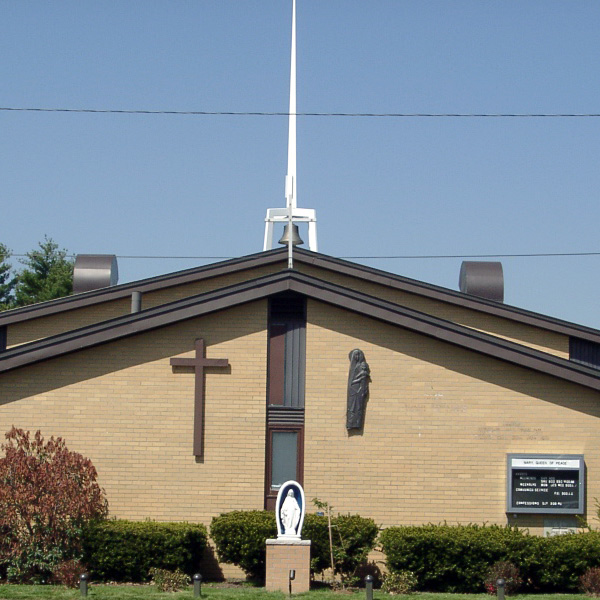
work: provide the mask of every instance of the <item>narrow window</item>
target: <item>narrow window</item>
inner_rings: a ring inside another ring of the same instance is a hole
[[[273,510],[280,485],[286,481],[292,479],[302,483],[303,475],[303,455],[306,333],[305,300],[302,296],[288,294],[275,297],[270,300],[268,347],[266,458],[265,479],[265,507]]]
[[[272,431],[271,435],[272,451],[271,486],[274,489],[278,489],[285,481],[292,480],[296,480],[297,476],[298,442],[298,431]]]

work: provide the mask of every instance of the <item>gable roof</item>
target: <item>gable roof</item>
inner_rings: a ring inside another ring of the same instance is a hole
[[[0,373],[148,331],[192,318],[205,315],[284,292],[290,291],[399,327],[403,328],[523,367],[531,369],[600,391],[600,371],[518,344],[511,342],[420,312],[291,270],[288,270],[174,302],[12,348],[0,354]]]
[[[127,283],[81,293],[53,300],[6,311],[0,313],[0,326],[59,313],[65,311],[94,305],[131,296],[134,291],[139,291],[143,293],[154,291],[246,270],[282,261],[281,250],[263,252],[194,268]]]
[[[333,271],[361,280],[386,286],[390,288],[477,311],[562,334],[600,343],[600,331],[595,329],[490,300],[485,299],[366,266],[311,251],[295,248],[293,261]],[[0,313],[0,327],[19,322],[60,313],[65,311],[128,297],[135,291],[145,293],[243,271],[263,266],[282,263],[282,269],[287,268],[287,248],[280,248],[181,271],[62,298]]]

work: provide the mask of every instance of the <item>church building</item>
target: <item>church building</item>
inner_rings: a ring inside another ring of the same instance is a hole
[[[16,427],[66,439],[69,448],[89,457],[97,468],[113,517],[210,523],[212,516],[231,510],[272,508],[280,483],[293,478],[304,486],[308,503],[316,497],[333,505],[336,511],[371,517],[382,527],[433,522],[515,524],[542,535],[574,529],[577,515],[593,518],[593,497],[600,497],[600,371],[597,364],[600,332],[469,294],[446,289],[310,251],[295,249],[291,270],[286,247],[176,273],[72,295],[65,298],[0,313],[0,330],[7,346],[0,354],[0,433]],[[366,366],[364,401],[358,421],[349,422],[353,352]]]
[[[325,255],[317,251],[315,210],[296,207],[295,7],[294,3],[286,207],[267,211],[264,252],[135,282],[81,291],[68,297],[0,313],[0,435],[15,427],[65,439],[69,448],[91,458],[107,494],[111,517],[209,523],[214,516],[233,510],[272,509],[281,483],[292,479],[303,485],[310,512],[313,497],[329,503],[337,512],[372,517],[381,527],[444,522],[518,525],[541,535],[575,530],[578,517],[593,518],[595,497],[600,497],[600,331],[505,305],[498,296],[454,291]],[[308,223],[310,251],[289,247],[271,249],[274,224]]]

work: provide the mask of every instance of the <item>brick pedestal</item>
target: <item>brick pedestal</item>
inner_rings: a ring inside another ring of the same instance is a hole
[[[310,585],[310,540],[268,539],[266,543],[266,591],[281,591],[287,594],[290,590],[289,571],[295,569],[295,578],[291,583],[291,593],[300,593],[309,591]]]

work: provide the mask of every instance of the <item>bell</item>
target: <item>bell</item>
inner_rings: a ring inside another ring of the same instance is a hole
[[[301,245],[305,242],[300,238],[298,226],[296,224],[292,224],[292,231],[291,242],[293,246]],[[284,245],[288,245],[290,240],[289,237],[289,223],[285,225],[283,234],[281,238],[278,243]]]

